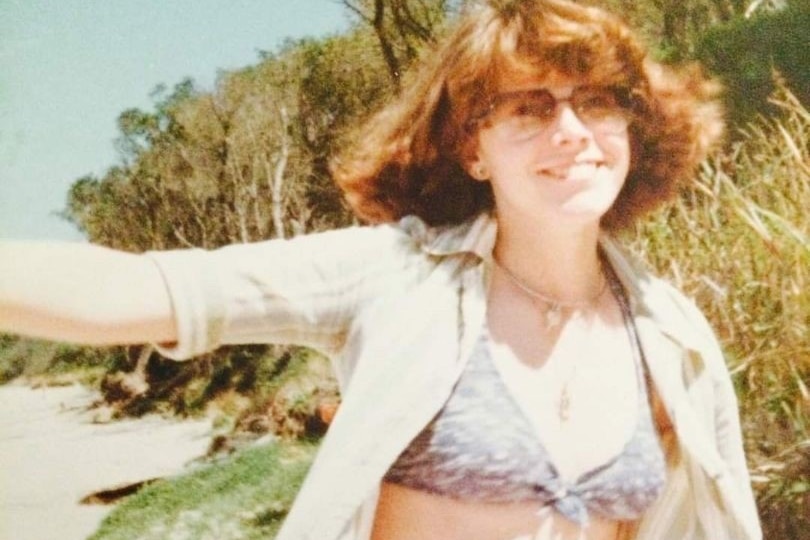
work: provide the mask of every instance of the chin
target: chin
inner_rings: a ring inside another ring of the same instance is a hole
[[[581,193],[561,203],[558,212],[559,216],[563,219],[568,219],[586,222],[599,222],[612,206],[618,194],[619,193],[591,193]]]

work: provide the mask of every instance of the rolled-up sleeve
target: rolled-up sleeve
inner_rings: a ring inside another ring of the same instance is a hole
[[[146,253],[157,265],[162,275],[170,297],[177,333],[177,342],[170,344],[155,344],[161,355],[177,360],[183,360],[215,349],[222,340],[222,333],[225,322],[226,302],[221,284],[209,266],[211,257],[211,253],[198,249]]]
[[[285,343],[309,346],[332,355],[341,348],[357,307],[374,295],[394,286],[414,270],[414,241],[394,225],[384,225],[375,227],[357,227],[281,240],[232,245],[209,251],[198,249],[155,252],[147,252],[161,270],[172,303],[177,331],[177,343],[157,346],[163,355],[175,359],[184,359],[210,351],[223,344],[266,343]]]

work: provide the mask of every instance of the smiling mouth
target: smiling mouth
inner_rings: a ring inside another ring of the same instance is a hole
[[[592,177],[603,164],[602,162],[583,162],[567,165],[543,168],[539,171],[541,175],[560,181],[576,179],[588,179]]]

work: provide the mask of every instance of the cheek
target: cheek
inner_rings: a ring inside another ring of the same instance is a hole
[[[629,136],[629,160],[630,164],[629,166],[630,170],[635,170],[639,163],[639,158],[642,154],[641,149],[641,145],[639,141],[639,137],[632,133]]]
[[[632,154],[629,133],[625,132],[621,134],[610,135],[604,138],[601,143],[603,151],[611,158],[614,170],[625,175],[629,172]]]
[[[622,166],[625,176],[629,172],[631,160],[631,146],[629,140],[625,137],[620,149]]]

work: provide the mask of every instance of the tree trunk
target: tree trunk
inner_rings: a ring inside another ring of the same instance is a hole
[[[282,202],[282,191],[285,172],[289,155],[289,143],[290,145],[288,130],[289,122],[286,108],[282,107],[279,111],[281,122],[280,136],[279,139],[281,145],[280,152],[275,164],[271,186],[272,208],[272,215],[275,233],[276,238],[285,238],[284,219],[284,211]]]

